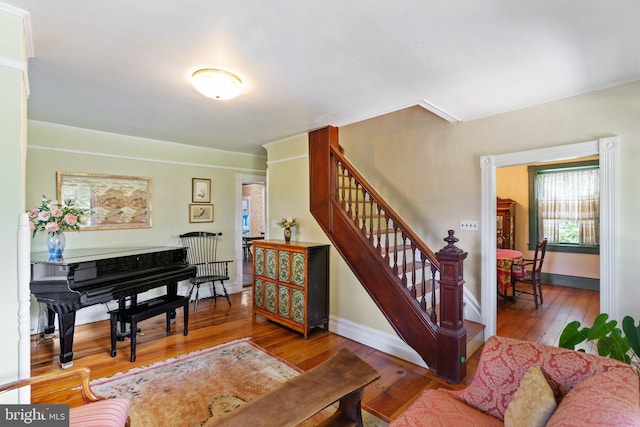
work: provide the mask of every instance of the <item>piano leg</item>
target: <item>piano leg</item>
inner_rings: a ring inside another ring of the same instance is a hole
[[[62,369],[67,369],[73,365],[73,345],[76,310],[72,309],[69,311],[65,310],[64,307],[56,306],[52,308],[58,316],[59,339],[60,347],[60,360]]]
[[[46,323],[44,331],[44,339],[51,339],[54,337],[55,329],[55,311],[47,306],[45,310],[46,316]]]

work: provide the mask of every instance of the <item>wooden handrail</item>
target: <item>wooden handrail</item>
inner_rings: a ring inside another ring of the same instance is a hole
[[[346,166],[349,171],[359,182],[366,191],[373,196],[378,204],[383,206],[384,210],[393,220],[393,222],[399,226],[412,242],[414,242],[420,251],[426,254],[430,262],[435,266],[438,271],[440,270],[440,265],[435,254],[421,239],[403,219],[367,181],[360,173],[354,165],[344,156],[342,148],[331,146],[330,148],[332,155],[336,157],[342,164]]]
[[[338,140],[338,128],[329,126],[309,133],[310,211],[361,284],[401,338],[419,354],[429,367],[442,377],[459,383],[466,373],[466,330],[463,325],[463,262],[467,254],[455,246],[457,239],[450,229],[446,247],[435,254],[346,158]]]

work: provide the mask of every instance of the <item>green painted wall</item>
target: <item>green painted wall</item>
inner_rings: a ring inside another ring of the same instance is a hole
[[[19,337],[17,325],[19,305],[18,300],[17,273],[17,226],[20,214],[24,211],[24,148],[26,144],[25,124],[26,110],[26,94],[23,82],[23,74],[19,67],[0,66],[0,145],[2,153],[0,157],[0,180],[3,184],[2,194],[4,227],[0,228],[0,271],[2,271],[0,310],[4,317],[4,327],[0,329],[0,341],[5,348],[0,354],[0,380],[12,380],[17,378],[18,366],[18,343]],[[22,17],[0,10],[0,57],[17,65],[26,62]]]
[[[52,199],[57,199],[56,172],[69,172],[143,177],[152,179],[152,228],[66,232],[67,248],[117,247],[128,246],[179,246],[179,234],[191,231],[207,231],[224,233],[218,251],[219,258],[240,261],[237,257],[241,246],[241,236],[238,232],[241,190],[237,181],[238,174],[265,175],[266,157],[240,154],[94,131],[39,122],[29,122],[26,188],[26,202],[28,209],[38,206],[43,195]],[[191,202],[192,177],[210,179],[212,184],[212,203],[214,207],[214,221],[210,223],[189,223],[188,209]],[[107,314],[102,305],[78,311],[78,323],[103,319]],[[46,233],[38,233],[32,241],[32,251],[46,251]],[[243,285],[236,272],[237,263],[232,263],[227,288]],[[39,308],[35,303],[31,314],[37,318]]]

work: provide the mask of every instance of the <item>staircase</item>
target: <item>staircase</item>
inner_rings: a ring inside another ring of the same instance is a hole
[[[328,127],[309,133],[310,181],[310,211],[373,300],[401,338],[420,355],[428,366],[444,379],[458,383],[466,376],[467,329],[463,317],[463,262],[468,254],[455,246],[457,239],[451,229],[445,239],[447,246],[434,253],[384,200],[347,159],[338,143],[338,128]]]

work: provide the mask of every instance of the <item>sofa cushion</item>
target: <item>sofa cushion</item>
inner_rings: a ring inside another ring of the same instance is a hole
[[[419,427],[424,426],[439,427],[463,426],[468,427],[487,427],[502,426],[503,424],[501,420],[481,412],[467,405],[456,397],[454,393],[446,390],[434,389],[427,390],[401,414],[398,418],[391,422],[390,427]]]
[[[553,391],[547,382],[541,370],[538,366],[533,366],[529,368],[520,382],[519,386],[505,411],[504,422],[505,427],[544,427],[556,408],[556,402]]]
[[[631,375],[621,370],[615,370],[594,375],[579,384],[566,395],[549,421],[548,427],[561,426],[565,427],[604,426],[640,426],[639,387],[638,374]]]
[[[539,365],[554,393],[557,401],[576,385],[591,376],[600,372],[617,369],[636,375],[635,371],[628,365],[615,360],[567,349],[509,338],[492,336],[484,345],[476,373],[470,385],[457,393],[462,400],[472,406],[503,420],[505,411],[526,371],[532,366]]]

